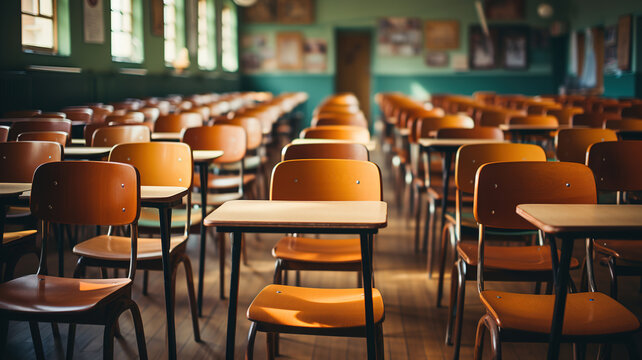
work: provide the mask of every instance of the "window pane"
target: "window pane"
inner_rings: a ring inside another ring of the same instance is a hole
[[[132,38],[130,34],[122,32],[112,32],[112,56],[116,57],[125,58],[131,58],[133,54],[132,47]]]
[[[164,22],[167,24],[171,24],[175,23],[175,8],[172,6],[165,6],[164,11]]]
[[[32,14],[37,14],[37,0],[21,0],[21,11],[24,12]]]
[[[122,0],[122,8],[121,8],[123,12],[127,13],[131,13],[132,12],[131,8],[132,2],[131,0]]]
[[[111,0],[111,10],[121,10],[121,0]]]
[[[111,27],[112,31],[120,31],[122,28],[122,23],[121,16],[120,12],[116,11],[112,11],[114,12],[111,12]]]
[[[126,32],[131,33],[132,31],[132,19],[131,15],[127,14],[123,14],[121,17],[122,25],[122,30]]]
[[[168,24],[165,28],[165,38],[168,39],[175,39],[176,37],[176,32],[175,25],[173,24]]]
[[[31,46],[54,49],[54,39],[53,22],[51,19],[41,18],[22,14],[22,45]]]
[[[173,40],[166,40],[165,43],[165,61],[167,62],[171,62],[174,60],[176,52],[176,48],[175,43]]]
[[[53,17],[53,0],[40,0],[40,14],[46,16]]]

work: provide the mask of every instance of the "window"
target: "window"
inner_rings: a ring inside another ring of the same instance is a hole
[[[22,45],[24,49],[30,49],[40,51],[55,53],[57,49],[56,32],[56,0],[21,0],[22,39]]]
[[[164,0],[164,57],[166,63],[171,64],[175,59],[177,52],[177,40],[176,5],[175,0]]]
[[[113,58],[117,60],[126,60],[130,61],[139,60],[137,56],[136,45],[139,43],[134,34],[133,0],[111,0],[111,53]]]
[[[198,32],[198,64],[200,68],[210,70],[214,69],[216,65],[215,38],[214,26],[215,22],[214,15],[214,7],[212,1],[204,0],[198,0],[198,22],[197,26]]]
[[[230,6],[226,6],[222,8],[221,21],[221,37],[222,59],[222,64],[223,70],[232,72],[238,70],[238,55],[237,32],[236,14]]]

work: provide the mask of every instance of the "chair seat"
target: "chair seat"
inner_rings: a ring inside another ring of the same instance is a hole
[[[247,317],[252,321],[287,326],[313,328],[340,328],[365,327],[365,314],[363,296],[363,289],[329,289],[298,287],[272,284],[263,288],[250,305],[247,312]],[[374,319],[375,323],[382,321],[384,313],[384,307],[381,295],[377,289],[373,289],[373,297]]]
[[[272,250],[272,255],[277,258],[294,261],[303,261],[327,263],[361,262],[360,240],[358,238],[344,239],[319,239],[311,238],[286,236],[280,239]]]
[[[486,245],[484,264],[485,268],[506,270],[523,271],[550,271],[552,267],[550,248],[546,246],[492,246]],[[462,241],[457,244],[457,251],[460,257],[468,264],[472,266],[476,266],[478,261],[478,242],[466,242]],[[580,265],[576,258],[571,258],[570,268],[576,268]]]
[[[114,236],[106,235],[101,235],[87,240],[74,246],[73,251],[75,255],[104,260],[121,261],[128,261],[130,258],[131,242],[129,237]],[[138,238],[137,260],[155,260],[161,258],[161,242],[160,238]],[[185,236],[172,236],[170,243],[170,252],[186,240]]]
[[[152,208],[141,208],[141,211],[138,223],[140,228],[160,228],[160,222],[158,209]],[[187,219],[187,211],[183,207],[178,209],[172,209],[171,224],[171,229],[183,228]],[[192,208],[190,216],[190,226],[192,226],[200,223],[202,216],[200,208]],[[210,207],[207,209],[209,213],[214,209]]]
[[[36,234],[37,230],[26,230],[22,231],[10,232],[5,232],[3,235],[3,245],[8,245],[13,242],[17,240],[25,238],[34,234]]]
[[[562,334],[566,336],[608,335],[636,331],[640,326],[637,317],[617,301],[600,292],[568,293],[566,303]],[[479,295],[487,310],[494,318],[500,328],[505,329],[526,331],[546,334],[550,332],[554,306],[555,295],[541,295],[523,294],[495,291],[484,291]]]
[[[621,260],[636,262],[642,262],[642,240],[637,241],[625,240],[596,240],[594,244],[596,251]]]
[[[208,174],[208,190],[219,189],[226,189],[235,188],[239,187],[239,175],[220,175]],[[256,174],[244,174],[243,180],[243,184],[248,184],[256,179]],[[200,174],[195,172],[193,179],[193,186],[200,188]]]
[[[99,305],[102,301],[123,289],[132,282],[128,278],[105,279],[87,279],[65,278],[32,274],[8,281],[0,284],[0,311],[9,311],[13,312],[47,314],[78,312],[87,311]]]
[[[244,196],[238,192],[229,192],[225,193],[207,193],[207,205],[218,206],[228,201],[241,199]],[[192,203],[197,205],[201,204],[201,193],[192,193]]]

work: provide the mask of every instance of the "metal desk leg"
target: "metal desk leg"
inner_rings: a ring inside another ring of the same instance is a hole
[[[361,233],[360,238],[362,263],[362,270],[364,294],[365,311],[368,359],[373,360],[376,358],[375,330],[373,309],[372,290],[372,270],[371,263],[372,261],[369,246],[369,239],[371,235],[366,233]]]
[[[452,153],[448,151],[443,151],[442,170],[442,179],[443,183],[442,188],[443,195],[442,196],[440,229],[443,229],[445,222],[445,218],[448,205],[448,195],[449,187],[450,171],[452,159]],[[428,274],[429,278],[433,277],[432,276],[432,271],[433,259],[434,254],[432,249],[434,248],[434,241],[437,237],[433,234],[433,241],[429,244],[428,255],[428,265],[429,263]]]
[[[562,331],[563,321],[567,295],[567,290],[569,275],[569,267],[573,245],[573,239],[565,238],[562,242],[561,256],[557,273],[557,277],[555,285],[555,300],[553,316],[550,335],[547,359],[551,360],[555,360],[559,358],[560,342]],[[549,242],[555,242],[554,238],[550,237]],[[550,255],[557,257],[557,252],[553,253]],[[555,247],[554,245],[551,248],[552,252]]]
[[[164,284],[167,321],[168,351],[168,359],[176,359],[177,354],[176,349],[175,324],[174,317],[174,308],[172,303],[171,276],[170,259],[169,255],[170,247],[170,236],[171,215],[172,209],[168,207],[159,207],[160,219],[161,242],[162,250],[162,257]]]
[[[238,232],[234,232],[232,235],[232,260],[230,284],[230,291],[228,309],[227,330],[226,353],[226,360],[234,360],[235,344],[236,320],[237,314],[238,291],[239,287],[240,260],[242,239],[242,233]]]
[[[207,214],[207,201],[208,181],[207,164],[201,163],[199,166],[200,183],[201,185],[199,190],[201,193],[201,211],[202,215],[200,227],[200,237],[201,237],[199,261],[199,276],[197,300],[199,316],[202,316],[203,300],[204,275],[205,267],[206,243],[206,229],[203,222]]]

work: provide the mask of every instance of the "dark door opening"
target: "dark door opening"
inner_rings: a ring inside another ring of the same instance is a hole
[[[338,30],[336,38],[337,42],[335,86],[335,92],[351,92],[356,95],[366,118],[370,120],[371,55],[372,37],[371,31],[349,30]]]

